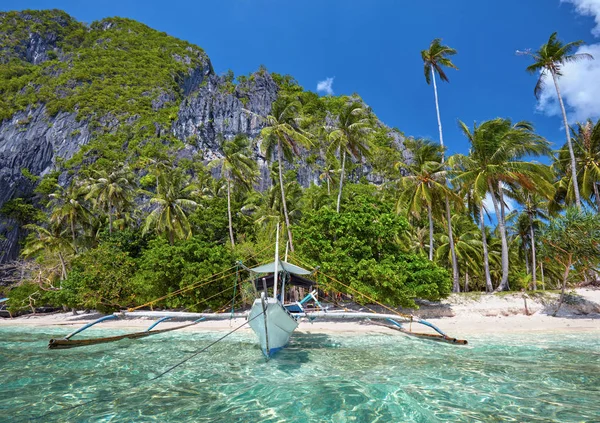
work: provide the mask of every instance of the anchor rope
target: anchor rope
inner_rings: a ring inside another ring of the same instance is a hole
[[[128,311],[134,311],[153,304],[157,302],[193,289],[202,287],[217,281],[233,275],[237,273],[239,265],[237,264],[191,284],[165,295],[138,306],[129,308]],[[250,258],[258,256],[268,249],[269,249],[275,244],[273,243],[266,246],[266,247],[259,251],[249,255]],[[236,271],[223,275],[223,274],[233,269],[236,269]],[[220,275],[222,276],[216,279],[212,279]]]
[[[232,330],[203,348],[195,352],[191,355],[178,363],[169,368],[154,378],[150,379],[150,381],[154,381],[160,378],[198,355],[207,350],[216,344],[234,333],[248,324],[255,319],[259,317],[264,314],[264,311],[258,314]]]
[[[138,391],[145,387],[144,385],[150,384],[154,382],[175,369],[184,364],[198,355],[206,351],[224,339],[236,332],[255,319],[261,316],[265,312],[260,312],[260,313],[227,333],[211,343],[195,352],[188,357],[167,369],[158,375],[150,379],[148,379],[137,384]],[[26,417],[17,420],[13,420],[13,422],[37,421],[62,412],[71,410],[94,403],[103,402],[111,402],[117,399],[114,393],[112,398],[98,397],[94,399],[68,407],[64,407],[58,410],[53,410],[41,415],[34,417]]]
[[[317,270],[314,274],[319,273],[332,281],[337,283],[358,294],[378,305],[386,309],[399,316],[412,321],[413,317],[412,315],[401,313],[396,310],[381,303],[371,297],[340,281],[333,277],[326,274],[320,270]],[[300,264],[311,267],[309,264],[300,259],[294,254],[292,258]],[[367,306],[364,306],[375,314],[376,312],[372,310]]]

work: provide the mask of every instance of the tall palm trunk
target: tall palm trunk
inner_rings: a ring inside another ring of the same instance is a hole
[[[483,206],[482,206],[479,213],[480,219],[480,225],[482,236],[483,254],[484,266],[486,285],[486,292],[493,292],[493,286],[491,280],[489,264],[489,257],[487,241],[487,237],[485,229],[484,212]]]
[[[112,210],[112,206],[109,202],[108,210],[109,224],[109,234],[112,234],[113,227]]]
[[[439,107],[439,102],[438,97],[436,80],[435,73],[433,66],[431,66],[431,70],[434,90],[435,101],[439,132],[440,138],[440,142],[442,149],[444,148],[443,135],[441,119]],[[442,156],[444,155],[444,151],[442,151]]]
[[[338,214],[340,210],[341,197],[342,195],[345,170],[346,150],[343,150],[342,155],[342,166],[340,178],[339,193],[338,191],[337,205],[336,210]]]
[[[491,181],[488,181],[488,186],[493,202],[496,215],[498,221],[498,225],[501,237],[502,253],[502,276],[500,284],[496,290],[501,291],[508,290],[508,275],[509,269],[508,246],[505,222],[503,214],[504,206],[503,198],[500,185],[498,187],[498,197],[496,197],[494,188],[493,187]]]
[[[74,223],[74,221],[71,217],[70,222],[70,227],[72,236],[73,246],[75,253],[77,253],[76,241],[76,237]]]
[[[227,178],[227,199],[228,215],[229,231],[232,248],[235,247],[234,235],[233,233],[232,220],[231,205],[230,180],[231,179]]]
[[[597,208],[597,213],[600,213],[600,195],[598,187],[598,185],[595,181],[593,184],[594,194],[596,202]]]
[[[432,209],[431,205],[428,205],[427,207],[429,223],[429,260],[433,262],[434,242],[433,244],[434,228],[434,224],[432,214]]]
[[[60,288],[62,288],[62,281],[66,280],[67,278],[67,273],[65,261],[63,256],[61,252],[58,252],[58,256],[61,264],[61,275],[60,282],[61,280]]]
[[[563,121],[565,129],[570,156],[571,162],[571,176],[573,183],[573,187],[575,196],[576,204],[579,210],[583,209],[582,208],[578,182],[577,180],[576,161],[574,151],[572,145],[566,111],[562,98],[560,90],[556,73],[553,71],[551,72],[556,90],[563,117]]]
[[[449,246],[451,251],[453,280],[453,292],[460,292],[458,265],[453,236],[449,199],[447,195],[445,199],[446,215],[448,228]],[[439,105],[435,72],[433,66],[431,66],[431,70],[433,81],[435,101],[440,140],[440,144],[442,148],[442,163],[445,163],[444,150],[443,133]],[[446,179],[444,183],[447,183]]]
[[[288,239],[290,244],[290,248],[291,252],[295,252],[294,251],[292,236],[289,220],[285,195],[283,181],[282,167],[281,146],[281,142],[278,137],[278,141],[277,150],[278,160],[279,178],[282,201],[287,232],[288,232]]]
[[[469,290],[469,274],[467,269],[465,272],[465,279],[464,288],[464,292],[468,292]]]
[[[535,238],[534,225],[532,213],[528,213],[529,217],[530,231],[531,254],[532,276],[533,290],[537,290],[537,268],[536,253]]]

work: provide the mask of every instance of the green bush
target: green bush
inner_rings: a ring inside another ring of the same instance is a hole
[[[58,301],[71,307],[91,309],[95,309],[101,312],[111,312],[134,305],[135,299],[131,284],[131,280],[135,274],[136,266],[135,260],[128,253],[112,243],[105,242],[77,257],[73,262],[71,271],[67,279],[62,284],[63,289],[58,293]]]
[[[367,296],[380,302],[397,306],[415,307],[414,299],[419,298],[431,300],[437,300],[448,295],[451,289],[451,281],[447,271],[421,256],[403,253],[397,240],[409,228],[406,220],[392,212],[390,206],[376,199],[370,192],[373,188],[369,186],[354,186],[348,194],[353,200],[347,203],[340,214],[327,206],[306,216],[300,226],[295,228],[295,238],[300,256],[308,259],[313,266],[319,265],[323,273],[331,276],[366,296],[358,295],[336,282],[320,280],[335,289],[353,295],[357,302],[369,303]]]
[[[225,273],[226,277],[203,286],[202,283],[213,275],[224,271],[235,265],[235,258],[232,252],[226,246],[206,242],[197,237],[187,240],[182,240],[171,246],[164,238],[157,238],[151,241],[139,260],[139,270],[133,279],[132,286],[136,293],[136,302],[140,304],[153,300],[194,284],[198,286],[179,295],[175,295],[154,305],[171,308],[184,308],[189,311],[199,311],[209,308],[219,307],[231,299],[233,292],[232,288],[221,295],[218,293],[232,287],[235,282],[235,275],[230,272]]]

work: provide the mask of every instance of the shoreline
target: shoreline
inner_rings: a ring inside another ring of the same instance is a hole
[[[440,302],[423,304],[419,310],[414,310],[413,314],[430,322],[437,326],[449,336],[459,338],[476,335],[543,333],[561,334],[576,333],[600,333],[600,290],[586,289],[577,289],[571,295],[569,302],[564,304],[557,316],[552,316],[558,295],[549,293],[537,294],[528,293],[524,300],[522,293],[515,293],[496,295],[467,295],[455,294]],[[0,319],[0,328],[6,327],[27,328],[65,328],[65,334],[101,317],[100,313],[91,313],[74,315],[70,312],[30,315]],[[322,319],[312,322],[301,318],[297,331],[306,334],[317,334],[355,335],[373,333],[383,333],[390,334],[399,333],[385,327],[367,323],[362,320],[334,321]],[[205,320],[196,325],[181,329],[181,331],[199,332],[229,331],[247,322],[242,318],[231,320]],[[99,324],[91,329],[145,330],[157,319],[145,318],[110,320]],[[413,322],[412,329],[417,332],[434,333],[431,329]],[[181,325],[181,321],[169,321],[160,324],[157,328],[162,329]],[[252,332],[247,325],[239,330],[245,332]],[[525,314],[525,299],[529,314]]]

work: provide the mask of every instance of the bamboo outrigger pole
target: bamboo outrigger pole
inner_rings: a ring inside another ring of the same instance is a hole
[[[84,326],[61,339],[50,339],[48,346],[49,349],[66,349],[118,341],[124,339],[136,339],[180,329],[194,325],[205,319],[205,317],[200,318],[191,323],[186,324],[170,328],[159,330],[151,330],[158,324],[170,318],[171,317],[164,317],[156,322],[155,322],[147,329],[145,331],[109,337],[73,340],[70,339],[70,338],[96,324],[109,319],[117,318],[117,315],[109,315],[101,318]]]

